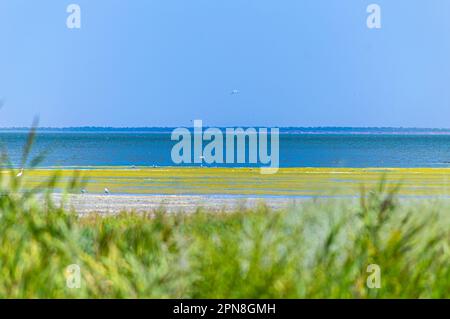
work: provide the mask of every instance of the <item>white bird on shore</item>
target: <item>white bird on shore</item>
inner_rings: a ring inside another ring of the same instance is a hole
[[[17,173],[16,177],[21,177],[23,174],[24,169],[22,168],[18,174]]]
[[[83,194],[87,193],[88,192],[84,189],[82,189],[81,192]]]
[[[110,192],[108,188],[105,188],[104,191],[105,194],[109,194]]]

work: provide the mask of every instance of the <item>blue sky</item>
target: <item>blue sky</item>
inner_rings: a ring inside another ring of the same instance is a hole
[[[41,126],[167,126],[190,125],[190,119],[202,119],[205,125],[216,126],[243,125],[266,126],[369,126],[450,127],[450,0],[369,0],[282,0],[94,0],[1,0],[0,5],[0,95],[6,102],[0,113],[0,126],[28,126],[34,115],[40,115]],[[372,31],[366,27],[366,7],[371,3],[380,4],[382,11],[382,29]],[[74,2],[81,6],[82,29],[72,31],[66,27],[66,6]],[[229,94],[236,88],[240,94]]]

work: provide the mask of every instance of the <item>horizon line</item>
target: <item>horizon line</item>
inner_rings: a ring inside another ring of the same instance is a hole
[[[204,125],[203,128],[276,128],[283,129],[322,130],[328,130],[332,129],[347,130],[351,129],[356,130],[372,129],[385,130],[432,130],[436,131],[443,130],[450,130],[450,127],[415,127],[393,126],[269,126],[252,126],[244,125],[224,126]],[[184,125],[174,126],[90,126],[84,125],[86,126],[65,126],[61,127],[47,126],[37,127],[36,130],[79,130],[83,129],[94,130],[142,130],[169,129],[173,129],[181,127],[186,128],[193,128],[193,126]],[[32,126],[11,126],[7,127],[0,127],[0,130],[29,130],[33,128]]]

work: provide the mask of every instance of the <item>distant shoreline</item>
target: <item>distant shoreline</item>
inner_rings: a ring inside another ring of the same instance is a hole
[[[349,135],[450,135],[450,128],[425,128],[381,127],[279,127],[281,134],[312,134]],[[36,130],[40,133],[134,133],[169,134],[177,127],[59,127],[41,127]],[[31,129],[27,127],[6,127],[0,129],[0,133],[26,133]],[[245,129],[249,127],[245,126],[234,126],[234,128],[241,127]],[[188,126],[181,126],[191,130],[194,128]],[[218,128],[225,130],[225,127]],[[209,128],[206,125],[204,129]]]

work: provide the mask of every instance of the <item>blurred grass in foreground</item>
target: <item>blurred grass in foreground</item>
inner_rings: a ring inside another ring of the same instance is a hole
[[[416,205],[401,206],[396,202],[394,191],[386,191],[383,186],[363,194],[360,204],[350,201],[310,201],[300,207],[275,212],[263,207],[255,210],[213,214],[200,211],[194,214],[167,214],[161,210],[142,215],[124,213],[117,216],[99,216],[79,217],[61,206],[52,204],[50,192],[45,196],[20,189],[20,178],[12,171],[7,183],[2,183],[0,202],[0,298],[48,298],[53,297],[72,298],[137,298],[141,297],[162,298],[174,297],[193,298],[319,298],[406,298],[450,297],[450,210],[445,205],[423,201]],[[368,264],[378,264],[381,269],[381,289],[369,289],[366,285]],[[79,265],[81,272],[81,288],[71,289],[66,286],[66,268],[72,264]],[[44,188],[50,190],[56,179],[51,179]],[[69,189],[78,183],[76,176],[69,185]]]
[[[64,201],[57,205],[52,202],[52,191],[60,182],[61,175],[57,172],[34,187],[24,187],[22,171],[13,168],[4,154],[4,169],[0,177],[0,298],[170,298],[393,298],[450,298],[450,208],[443,202],[422,201],[413,205],[396,200],[396,188],[386,186],[384,181],[370,191],[362,190],[359,205],[354,201],[312,200],[298,207],[275,212],[263,207],[253,210],[241,210],[234,213],[211,213],[199,211],[194,214],[166,214],[163,210],[140,214],[124,213],[117,216],[92,215],[81,217],[64,208]],[[366,284],[369,274],[366,267],[371,264],[378,264],[381,270],[381,289],[369,289]],[[77,264],[81,272],[81,287],[72,289],[67,286],[67,266]],[[83,183],[76,171],[65,183],[66,192],[78,192]],[[33,168],[39,163],[39,158],[27,161],[33,138],[33,131],[24,150],[22,167]]]

